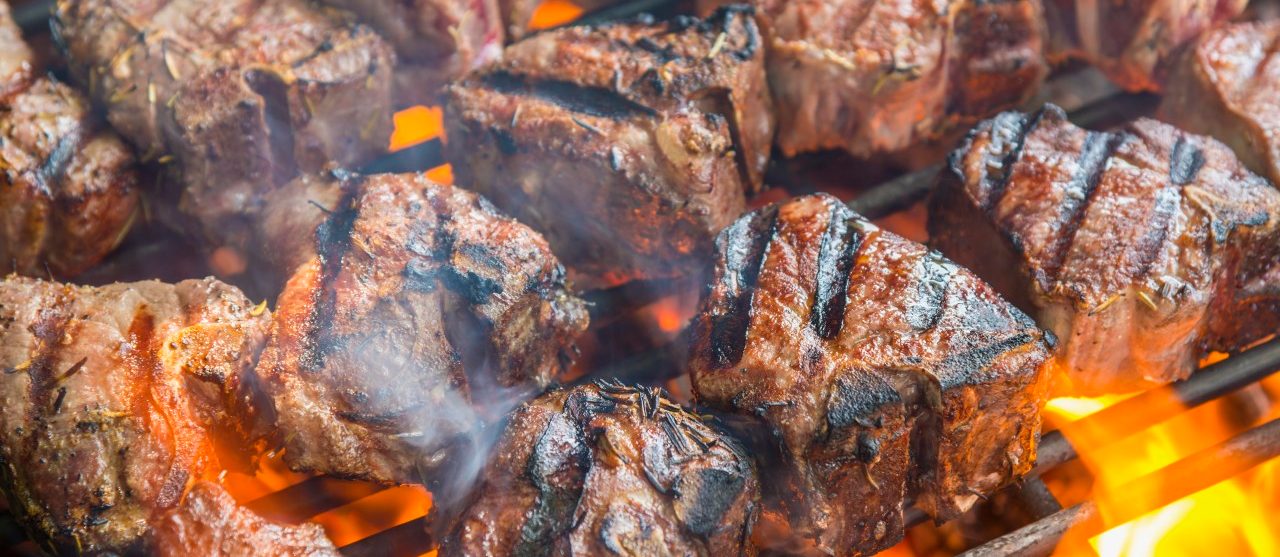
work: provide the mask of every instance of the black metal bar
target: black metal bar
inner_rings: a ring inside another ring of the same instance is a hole
[[[438,136],[423,143],[393,152],[374,161],[359,170],[363,174],[400,173],[425,171],[437,167],[446,163],[443,151],[443,142]]]
[[[42,34],[49,31],[48,22],[54,7],[54,0],[34,0],[15,5],[11,2],[13,19],[20,28],[24,34]]]
[[[1037,520],[1041,520],[1064,509],[1061,504],[1047,487],[1043,480],[1038,477],[1030,477],[1015,487],[1013,494],[1032,516]]]
[[[428,532],[431,514],[380,532],[340,548],[341,553],[347,557],[384,557],[390,555],[419,555],[434,548],[436,543]]]
[[[1014,555],[1047,555],[1066,531],[1073,528],[1084,538],[1092,537],[1112,527],[1126,523],[1152,511],[1238,475],[1273,458],[1280,457],[1280,419],[1276,419],[1123,485],[1113,491],[1128,500],[1144,503],[1140,505],[1118,505],[1109,511],[1105,521],[1098,511],[1097,505],[1091,502],[1082,503],[964,553],[963,557],[988,557]]]
[[[632,281],[612,288],[584,292],[582,296],[589,304],[590,321],[593,326],[606,324],[641,307],[649,305],[667,296],[678,292],[677,286],[680,281],[669,279]]]
[[[678,4],[678,0],[636,0],[602,8],[598,10],[585,14],[577,19],[563,26],[577,26],[598,24],[629,19],[645,13],[652,13],[674,7]]]
[[[343,480],[325,476],[316,476],[248,502],[244,506],[265,518],[282,521],[295,521],[312,517],[385,490],[385,486],[364,482]]]

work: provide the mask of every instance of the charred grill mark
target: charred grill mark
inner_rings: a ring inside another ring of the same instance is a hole
[[[820,337],[829,340],[835,338],[843,328],[849,281],[856,257],[865,237],[849,222],[858,217],[843,204],[833,204],[828,224],[820,247],[814,300],[810,313],[810,325]]]
[[[642,116],[649,117],[658,115],[655,110],[626,98],[614,91],[597,87],[590,87],[553,79],[543,79],[512,74],[503,70],[484,75],[479,81],[480,85],[501,93],[513,95],[529,96],[550,102],[570,111],[605,118],[619,120]]]
[[[1136,276],[1141,276],[1149,270],[1167,239],[1175,215],[1179,210],[1181,199],[1181,193],[1177,187],[1164,187],[1157,192],[1154,201],[1155,206],[1152,213],[1149,227],[1135,247],[1135,256],[1138,263]]]
[[[1169,177],[1172,183],[1179,186],[1186,185],[1194,180],[1205,163],[1204,155],[1200,148],[1192,142],[1188,141],[1185,135],[1180,135],[1176,141],[1173,149],[1170,161]]]
[[[1114,134],[1089,131],[1083,144],[1077,170],[1068,186],[1069,190],[1072,194],[1065,197],[1059,219],[1064,223],[1061,234],[1056,240],[1049,270],[1053,277],[1057,277],[1064,259],[1074,244],[1079,230],[1095,197],[1095,192],[1100,182],[1108,163],[1120,146],[1129,140],[1130,136],[1123,133]]]
[[[577,504],[583,490],[587,467],[590,463],[590,450],[587,440],[580,429],[563,418],[557,416],[552,418],[534,446],[525,467],[525,476],[532,482],[538,493],[522,527],[518,541],[512,548],[512,555],[522,557],[537,557],[551,554],[553,540],[572,528]]]
[[[941,376],[940,387],[944,392],[977,378],[975,376],[992,365],[998,358],[1004,354],[1034,341],[1035,337],[1030,333],[1020,333],[1003,341],[951,355],[939,362],[938,367]]]
[[[722,286],[731,298],[727,302],[729,307],[721,314],[713,317],[710,348],[712,359],[717,367],[726,367],[737,363],[741,358],[745,349],[755,288],[760,273],[766,262],[768,250],[778,231],[778,207],[774,205],[739,220],[723,233],[720,240],[725,259],[725,266]]]
[[[989,168],[987,177],[989,193],[983,210],[990,211],[997,207],[1007,191],[1013,168],[1020,158],[1027,136],[1037,128],[1047,111],[1052,113],[1053,117],[1065,119],[1065,115],[1061,109],[1054,105],[1047,105],[1032,115],[1010,112],[1003,113],[992,119],[989,149],[993,149],[1001,155],[998,168]]]
[[[914,275],[917,279],[914,298],[907,305],[905,315],[908,324],[916,330],[925,330],[933,328],[941,317],[946,291],[956,270],[955,266],[935,251],[930,251],[919,260]]]
[[[889,405],[902,404],[902,398],[896,389],[880,374],[854,370],[838,377],[829,396],[826,415],[826,419],[829,431],[857,426],[865,428],[880,427],[881,423],[872,417]]]
[[[57,384],[52,367],[62,345],[62,341],[74,317],[65,310],[72,303],[70,290],[65,290],[38,312],[36,321],[28,328],[37,341],[34,352],[29,359],[25,369],[29,379],[27,396],[31,403],[25,422],[31,425],[32,430],[26,441],[26,454],[36,454],[42,440],[47,437],[48,420],[45,413],[55,413],[54,388]]]
[[[316,293],[316,314],[311,321],[308,336],[310,347],[302,362],[303,370],[312,371],[320,369],[323,365],[328,352],[332,347],[332,340],[328,332],[335,317],[337,292],[334,286],[340,272],[344,256],[351,247],[351,236],[358,213],[356,205],[357,186],[347,181],[355,178],[346,175],[336,176],[343,181],[343,195],[336,207],[316,229],[316,252],[321,265],[321,276]]]
[[[389,430],[393,433],[401,431],[397,426],[403,419],[424,406],[426,402],[423,402],[403,408],[379,413],[348,411],[340,411],[335,414],[344,421],[357,424],[373,430]]]
[[[680,475],[673,488],[677,499],[678,511],[690,532],[705,538],[713,534],[744,489],[746,482],[743,475],[720,469],[712,468],[700,468],[690,473]]]
[[[38,186],[45,195],[53,195],[54,190],[53,186],[61,181],[71,160],[80,150],[88,131],[86,122],[79,122],[74,127],[73,131],[59,138],[54,148],[50,153],[41,163],[34,174]]]
[[[276,183],[284,183],[297,174],[294,156],[294,141],[293,124],[290,112],[287,87],[280,76],[270,72],[259,70],[250,70],[244,74],[245,84],[261,98],[264,105],[263,113],[265,120],[272,158],[273,178]]]

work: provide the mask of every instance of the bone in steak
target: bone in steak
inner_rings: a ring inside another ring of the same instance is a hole
[[[449,157],[460,183],[470,184],[507,211],[544,233],[555,251],[574,272],[578,283],[585,287],[614,285],[634,279],[682,276],[702,268],[716,232],[743,210],[746,195],[760,188],[771,142],[772,119],[759,34],[748,10],[727,8],[704,20],[685,17],[659,24],[648,20],[594,27],[574,27],[540,34],[507,48],[502,62],[490,65],[449,88],[445,115]]]
[[[1056,359],[1075,393],[1133,391],[1189,376],[1199,359],[1212,350],[1230,352],[1276,331],[1280,315],[1280,194],[1265,180],[1249,172],[1222,143],[1144,118],[1113,132],[1095,132],[1073,126],[1060,108],[1050,105],[1032,115],[1009,111],[979,125],[953,154],[930,204],[929,232],[935,246],[988,281],[1059,336]]]
[[[484,475],[474,502],[463,514],[442,546],[441,556],[578,555],[632,555],[677,556],[756,555],[749,538],[759,507],[759,485],[754,466],[738,442],[674,403],[656,388],[626,387],[616,383],[600,383],[549,393],[523,406],[513,416]]]
[[[15,272],[30,276],[74,276],[99,262],[119,244],[134,223],[139,205],[134,156],[119,138],[91,113],[88,101],[77,92],[51,77],[35,76],[32,55],[11,17],[7,3],[0,2],[0,274]]]
[[[348,177],[343,198],[317,234],[317,257],[299,268],[280,295],[268,345],[256,369],[264,389],[273,399],[275,416],[263,424],[282,436],[286,462],[294,468],[374,481],[466,483],[451,470],[471,457],[486,410],[503,411],[544,389],[572,360],[574,339],[587,327],[585,304],[567,291],[563,270],[541,237],[528,228],[500,214],[484,199],[455,187],[436,184],[419,175],[380,175],[363,178]]]
[[[257,309],[236,289],[211,279],[185,281],[172,286],[154,281],[98,287],[81,287],[11,276],[0,282],[0,423],[0,481],[10,509],[42,545],[55,554],[122,553],[144,549],[143,537],[154,518],[178,504],[189,481],[217,462],[212,444],[218,436],[239,437],[237,413],[247,387],[243,381],[265,339],[270,313]]]
[[[1044,10],[1052,39],[1047,47],[1050,59],[1083,58],[1099,68],[1118,84],[1131,91],[1158,91],[1162,86],[1180,50],[1204,31],[1238,16],[1248,4],[1248,0],[1212,0],[1193,2],[1170,0],[1081,1],[1073,0],[1044,0]]]
[[[934,518],[948,521],[967,510],[982,497],[1031,469],[1040,429],[1039,406],[1046,400],[1050,337],[974,275],[926,248],[876,227],[827,194],[800,197],[749,213],[728,227],[718,238],[715,275],[694,322],[689,372],[698,402],[742,417],[744,436],[767,427],[763,445],[770,461],[763,469],[778,470],[775,481],[765,486],[766,516],[787,526],[794,536],[770,538],[783,552],[805,549],[839,555],[876,553],[903,538],[903,507],[909,499]]]
[[[994,2],[968,0],[889,2],[865,0],[753,0],[769,52],[768,75],[778,114],[778,146],[787,155],[822,149],[843,149],[859,157],[901,152],[928,142],[943,142],[952,131],[960,132],[979,120],[1023,101],[1037,89],[1048,68],[1042,57],[1044,28],[1039,1],[1021,0]],[[725,4],[726,0],[699,0],[701,11]]]
[[[442,86],[472,69],[500,56],[503,44],[502,20],[496,0],[414,0],[391,2],[383,0],[322,0],[327,4],[354,12],[361,20],[376,30],[395,48],[400,62],[396,69],[395,91],[400,105],[438,104],[437,93]]]
[[[1273,184],[1280,184],[1280,55],[1280,21],[1243,23],[1223,26],[1204,34],[1180,59],[1169,82],[1160,110],[1160,118],[1191,132],[1210,135],[1232,147],[1237,156],[1251,169],[1269,178]]]
[[[217,245],[242,245],[250,223],[257,217],[263,195],[302,172],[315,172],[332,163],[353,168],[384,151],[392,124],[391,85],[395,56],[390,46],[366,27],[347,24],[333,10],[322,10],[303,0],[160,0],[152,2],[117,2],[110,0],[61,0],[53,26],[76,75],[107,110],[109,122],[149,160],[158,160],[175,174],[178,210],[189,217],[178,223]]]
[[[166,513],[155,522],[149,535],[155,554],[164,557],[180,557],[196,555],[211,557],[271,556],[280,557],[339,557],[339,553],[320,526],[308,523],[297,525],[275,524],[240,506],[219,484],[203,479],[194,485],[180,506]]]

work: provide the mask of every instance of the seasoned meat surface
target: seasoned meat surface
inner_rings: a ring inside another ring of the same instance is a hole
[[[177,505],[189,483],[216,461],[212,443],[221,435],[236,435],[245,377],[265,339],[270,313],[254,305],[234,288],[211,279],[185,281],[172,286],[154,281],[86,288],[12,276],[0,282],[0,415],[0,480],[10,508],[41,545],[54,553],[120,553],[141,549],[146,530],[161,513]]]
[[[157,556],[176,557],[196,555],[210,557],[240,557],[253,555],[283,557],[339,557],[339,552],[317,524],[287,525],[272,523],[241,506],[219,485],[211,481],[199,481],[193,486],[181,505],[167,512],[156,521],[150,533],[150,543]]]
[[[395,2],[380,0],[323,0],[326,4],[352,11],[393,45],[399,57],[395,89],[400,105],[437,104],[436,94],[442,86],[470,70],[500,56],[503,42],[502,20],[497,0],[414,0]]]
[[[859,157],[901,152],[927,142],[941,140],[998,111],[1018,104],[1034,92],[1049,68],[1043,59],[1044,29],[1039,1],[1027,0],[992,2],[965,0],[934,1],[816,0],[754,0],[769,54],[768,75],[778,114],[777,146],[786,154],[825,149],[843,149]],[[724,0],[699,0],[703,12],[728,2]]]
[[[1248,4],[1248,0],[1215,0],[1184,2],[1173,0],[1107,1],[1045,0],[1045,14],[1053,39],[1047,47],[1051,59],[1082,58],[1097,66],[1120,86],[1132,91],[1158,91],[1164,83],[1179,51],[1189,42],[1205,31],[1240,14]]]
[[[1159,117],[1190,132],[1209,135],[1227,144],[1250,169],[1268,178],[1274,184],[1280,184],[1280,50],[1280,21],[1229,24],[1207,32],[1196,41],[1179,61],[1166,89]]]
[[[766,516],[785,525],[793,535],[768,538],[774,550],[842,555],[876,553],[903,538],[903,505],[909,500],[938,520],[948,520],[966,511],[982,496],[1016,479],[1032,467],[1040,427],[1039,406],[1046,400],[1050,337],[973,274],[922,246],[877,228],[827,194],[796,198],[749,213],[728,227],[718,238],[715,273],[694,323],[690,365],[692,387],[699,403],[742,417],[741,434],[767,431],[762,450],[776,479],[766,485]]]
[[[91,113],[89,102],[76,91],[50,77],[33,77],[31,54],[9,14],[7,3],[0,2],[0,275],[15,272],[30,276],[74,276],[102,260],[127,235],[139,210],[138,178],[133,154],[113,132]]]
[[[283,438],[286,460],[293,468],[383,482],[466,481],[450,471],[472,456],[482,420],[542,391],[572,360],[574,339],[588,325],[584,304],[566,289],[564,272],[541,237],[528,228],[500,214],[484,199],[458,188],[436,184],[419,175],[382,175],[348,179],[343,198],[317,235],[317,257],[299,267],[280,295],[269,341],[256,370],[273,403],[275,418],[265,423]]]
[[[509,47],[500,63],[489,65],[449,89],[445,115],[449,158],[460,183],[469,184],[518,218],[544,233],[583,287],[614,285],[630,280],[686,275],[701,268],[717,231],[743,210],[745,195],[760,189],[772,134],[772,119],[759,34],[748,11],[727,8],[702,21],[687,17],[660,24],[648,20],[595,27],[574,27],[543,33]]]
[[[549,393],[521,407],[511,419],[484,474],[473,504],[464,512],[441,548],[443,556],[576,555],[724,556],[757,554],[749,538],[758,511],[759,485],[751,459],[733,438],[672,402],[658,389],[626,387],[616,383],[600,383]]]
[[[22,37],[21,31],[13,20],[10,7],[7,2],[0,2],[0,100],[24,88],[34,72],[34,55]]]
[[[302,172],[316,172],[332,163],[353,168],[384,151],[392,124],[392,70],[396,61],[392,48],[369,29],[345,22],[336,11],[319,8],[303,0],[158,0],[140,3],[111,0],[62,0],[53,23],[75,73],[107,111],[109,121],[139,150],[144,159],[159,161],[172,171],[178,207],[193,223],[178,223],[217,245],[241,245],[261,207],[262,196]]]
[[[1144,118],[1113,132],[1096,132],[1072,126],[1061,109],[1051,105],[1034,114],[1007,112],[979,125],[953,155],[931,202],[929,228],[934,245],[954,260],[973,269],[1059,336],[1056,357],[1073,393],[1133,391],[1187,377],[1209,350],[1233,351],[1274,332],[1280,321],[1280,192],[1242,166],[1222,143]]]

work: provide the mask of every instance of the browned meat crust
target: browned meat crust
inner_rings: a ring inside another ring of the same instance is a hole
[[[496,0],[413,0],[394,2],[382,0],[322,0],[328,4],[351,11],[381,34],[396,50],[400,63],[396,70],[396,93],[401,107],[416,104],[438,104],[436,94],[442,86],[465,73],[500,56],[503,42],[502,20]]]
[[[694,323],[690,370],[698,402],[744,417],[743,435],[760,435],[775,481],[766,484],[766,511],[788,525],[794,537],[766,540],[782,552],[806,549],[837,555],[872,554],[903,539],[903,503],[914,497],[916,505],[940,521],[955,518],[984,495],[1016,479],[1032,467],[1040,428],[1039,408],[1047,396],[1049,339],[1033,322],[968,271],[917,244],[875,227],[829,195],[821,194],[794,199],[747,214],[720,234],[714,279]]]
[[[888,2],[869,0],[753,0],[769,51],[768,76],[778,111],[778,147],[787,154],[824,149],[843,149],[859,157],[906,151],[924,143],[949,139],[949,132],[959,132],[980,119],[1022,102],[1037,89],[1048,68],[1041,51],[1045,33],[1039,1],[1027,0],[992,2],[971,0]],[[727,3],[723,0],[699,0],[701,11]]]
[[[0,273],[16,272],[30,276],[74,276],[102,260],[124,238],[134,222],[139,205],[134,156],[120,139],[91,114],[89,103],[77,92],[50,77],[33,77],[31,54],[9,14],[7,3],[0,2]]]
[[[195,484],[180,506],[166,513],[155,522],[150,535],[150,543],[156,555],[178,557],[197,555],[211,557],[273,556],[278,557],[338,557],[340,554],[319,526],[314,524],[286,525],[272,523],[242,507],[218,484],[208,481],[200,481]]]
[[[137,549],[154,516],[178,504],[188,483],[214,462],[213,435],[233,434],[239,422],[228,415],[244,393],[242,380],[265,339],[269,315],[251,304],[237,289],[210,279],[186,281],[173,285],[156,282],[80,287],[11,276],[0,283],[0,416],[0,480],[11,509],[40,543],[54,553],[119,553]]]
[[[586,555],[709,556],[756,555],[749,536],[758,511],[759,485],[752,462],[735,440],[670,401],[661,391],[609,383],[583,386],[547,394],[523,406],[513,416],[484,475],[475,502],[467,509],[442,547],[441,556]]]
[[[1212,0],[1200,2],[1182,2],[1173,0],[1115,1],[1047,0],[1045,4],[1045,14],[1053,39],[1048,46],[1049,56],[1053,59],[1076,57],[1087,60],[1101,69],[1115,82],[1130,91],[1159,91],[1164,83],[1181,49],[1204,31],[1240,15],[1248,4],[1248,0]]]
[[[1160,118],[1191,132],[1209,135],[1227,144],[1249,168],[1269,178],[1273,184],[1280,184],[1280,55],[1280,21],[1225,25],[1204,34],[1179,61],[1168,84],[1160,112]]]
[[[615,285],[632,279],[683,276],[701,268],[717,231],[743,210],[745,194],[760,189],[772,134],[772,119],[759,34],[747,11],[727,8],[704,21],[684,17],[668,23],[637,22],[589,28],[569,28],[537,35],[508,48],[501,63],[490,65],[449,89],[446,113],[449,158],[460,183],[470,184],[505,210],[544,233],[584,287]]]
[[[243,245],[248,228],[260,208],[261,196],[303,172],[315,172],[332,163],[353,168],[385,150],[392,124],[391,85],[395,57],[391,47],[369,29],[345,23],[336,12],[317,8],[302,0],[158,0],[144,3],[109,0],[64,0],[59,3],[54,27],[75,72],[98,102],[106,107],[109,121],[149,160],[159,160],[173,170],[180,190],[179,210],[195,220],[197,232],[216,244]]]
[[[283,437],[286,460],[293,468],[384,482],[466,481],[450,470],[470,457],[486,409],[503,410],[541,391],[572,359],[574,338],[588,325],[584,303],[570,294],[564,282],[564,272],[539,235],[499,213],[482,198],[458,188],[436,184],[419,175],[379,175],[346,183],[348,193],[317,235],[317,258],[301,266],[280,295],[270,339],[256,371],[274,402],[275,419],[265,424]]]
[[[1060,337],[1057,358],[1074,392],[1092,393],[1137,390],[1188,376],[1208,350],[1233,351],[1277,330],[1280,320],[1280,194],[1269,183],[1245,169],[1222,143],[1145,118],[1114,132],[1095,132],[1072,126],[1061,109],[1051,105],[1034,114],[1004,113],[978,126],[952,157],[931,202],[929,229],[935,245],[959,263],[969,266]]]

